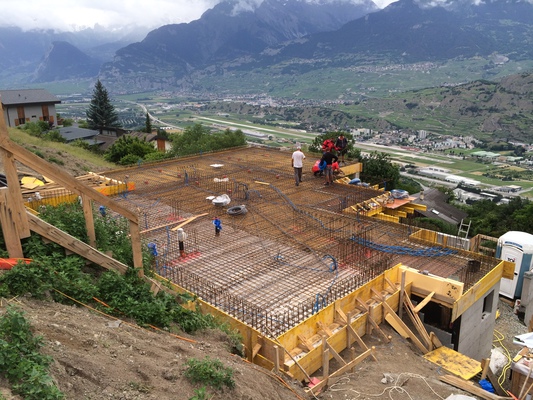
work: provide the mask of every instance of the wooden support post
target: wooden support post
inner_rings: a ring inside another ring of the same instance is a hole
[[[143,278],[144,274],[143,263],[142,250],[142,246],[139,228],[139,225],[135,222],[130,220],[129,228],[130,228],[131,241],[133,253],[133,260],[134,268],[138,270],[138,276]]]
[[[430,337],[418,314],[414,312],[414,307],[408,295],[404,295],[404,302],[406,306],[406,310],[409,317],[413,323],[415,327],[420,334],[425,343],[430,350],[432,346],[432,342]]]
[[[89,243],[91,246],[96,248],[96,237],[94,223],[94,219],[92,207],[93,205],[92,199],[85,195],[86,194],[81,194],[82,206],[85,219],[86,228],[88,236]]]
[[[403,272],[402,270],[401,281],[400,292],[399,307],[398,314],[400,318],[401,319],[403,315],[403,300],[405,288],[406,273],[405,269]]]
[[[4,167],[7,183],[7,199],[6,206],[16,227],[18,239],[26,238],[30,236],[29,224],[27,219],[21,190],[15,163],[15,159],[13,153],[0,148],[0,157],[3,157]]]
[[[324,334],[322,337],[322,361],[323,377],[322,381],[324,381],[326,386],[327,385],[327,381],[329,377],[329,357],[330,359],[329,349],[327,345],[326,337]]]
[[[347,320],[346,329],[346,337],[347,339],[346,348],[349,348],[355,338],[352,338],[352,336],[351,331],[353,328],[351,327],[352,315],[352,311],[348,312],[346,316]],[[351,330],[350,330],[350,328],[352,328]]]
[[[351,347],[350,350],[350,361],[353,361],[356,357],[356,352],[354,347]],[[356,372],[355,371],[355,364],[354,367],[352,369],[352,373]]]
[[[9,257],[16,258],[24,258],[21,241],[17,229],[16,224],[8,207],[7,199],[8,195],[8,188],[0,188],[0,223],[6,247]]]
[[[490,365],[490,358],[485,358],[481,360],[481,365],[482,369],[481,378],[479,379],[483,380],[486,379],[487,375],[487,371]]]
[[[276,344],[272,347],[274,348],[275,356],[274,365],[275,369],[275,373],[279,373],[280,369],[280,353],[279,348]]]

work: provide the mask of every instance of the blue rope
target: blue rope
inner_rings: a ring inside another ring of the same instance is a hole
[[[355,235],[352,235],[351,240],[357,243],[378,251],[387,253],[404,255],[408,255],[420,257],[435,257],[452,255],[457,253],[457,250],[440,247],[431,247],[420,249],[415,249],[408,247],[401,246],[387,245],[376,243],[369,241]]]

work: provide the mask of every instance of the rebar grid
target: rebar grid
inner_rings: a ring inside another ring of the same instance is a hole
[[[322,179],[314,177],[308,168],[300,185],[296,187],[288,152],[251,148],[194,157],[107,173],[107,177],[135,182],[135,191],[121,193],[116,199],[139,214],[143,241],[156,243],[159,249],[155,267],[158,272],[212,304],[264,333],[266,327],[278,336],[333,301],[348,294],[397,263],[424,270],[436,275],[458,279],[465,283],[465,290],[498,263],[493,258],[479,256],[472,261],[472,254],[458,250],[450,251],[411,240],[410,235],[417,229],[409,225],[384,222],[370,217],[342,213],[342,209],[383,194],[377,190],[340,184],[324,187]],[[187,217],[208,213],[183,227],[189,236],[185,244],[187,257],[180,257],[175,232],[170,229]],[[227,194],[232,202],[226,207],[214,206],[208,197]],[[249,212],[241,215],[227,215],[226,208],[243,204]],[[219,216],[223,226],[222,234],[216,237],[211,220],[212,216]]]

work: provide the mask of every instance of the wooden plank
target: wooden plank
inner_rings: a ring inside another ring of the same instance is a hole
[[[465,379],[471,379],[482,371],[481,364],[480,362],[445,346],[442,346],[428,353],[423,356],[425,359],[442,368],[449,373]]]
[[[187,219],[186,221],[182,222],[177,226],[176,227],[171,229],[173,231],[175,231],[180,228],[200,217],[208,215],[208,213],[204,213],[202,214],[196,215]]]
[[[301,343],[301,348],[302,346],[305,350],[310,351],[314,350],[315,347],[312,342],[303,336],[302,335],[298,335],[298,337]]]
[[[384,278],[385,280],[388,284],[393,292],[392,293],[396,292],[398,289],[398,287],[391,281],[389,277],[385,275]]]
[[[401,335],[404,339],[408,339],[409,337],[409,333],[402,328],[404,327],[397,323],[397,321],[392,315],[388,314],[385,317],[385,319],[397,333]]]
[[[7,252],[11,258],[24,258],[21,240],[18,234],[16,224],[8,207],[7,200],[8,192],[7,188],[0,188],[0,224]]]
[[[385,301],[382,304],[385,310],[388,314],[386,317],[390,314],[395,321],[397,325],[401,326],[401,327],[408,335],[411,340],[424,354],[428,352],[428,350],[405,324],[396,314]]]
[[[348,320],[347,316],[346,315],[341,308],[340,303],[341,302],[334,302],[335,305],[336,319],[340,321],[341,325],[343,325],[347,324]]]
[[[85,224],[88,236],[89,243],[92,247],[96,247],[96,236],[94,224],[94,219],[93,212],[92,208],[93,204],[92,200],[85,195],[83,193],[81,196],[82,202],[82,206],[85,219]]]
[[[342,357],[337,353],[333,347],[331,347],[327,341],[327,339],[324,335],[322,338],[322,341],[323,349],[325,348],[329,349],[329,351],[332,355],[341,365],[345,365],[346,363]]]
[[[323,331],[329,337],[331,337],[333,334],[333,332],[329,329],[330,328],[323,323],[324,322],[318,321],[317,324],[318,328]]]
[[[355,331],[351,326],[352,325],[348,325],[347,328],[350,333],[350,335],[354,337],[360,346],[363,351],[365,351],[369,349],[360,336]],[[373,357],[374,361],[377,361],[377,359],[372,351],[371,356]],[[352,357],[353,360],[356,357]],[[388,338],[389,340],[387,341],[390,341],[390,338]]]
[[[18,237],[19,239],[30,237],[30,232],[25,210],[24,203],[20,187],[18,175],[16,170],[15,159],[13,153],[0,148],[0,157],[3,157],[4,170],[7,181],[7,206],[17,229]]]
[[[431,339],[425,327],[418,314],[414,312],[414,306],[410,300],[409,296],[404,296],[404,300],[407,307],[408,316],[409,316],[414,325],[417,329],[421,336],[424,340],[429,350],[432,346]]]
[[[17,240],[29,237],[30,233],[29,224],[26,215],[17,171],[13,152],[1,145],[1,143],[10,141],[4,114],[3,106],[0,100],[0,159],[3,158],[4,171],[8,185],[7,190],[7,200],[5,206],[11,215],[10,217],[15,227]],[[14,241],[10,243],[15,245],[13,248],[13,252],[9,257],[18,258],[24,257],[19,253],[18,248],[22,245],[17,246]],[[33,165],[28,166],[33,168]]]
[[[371,355],[372,350],[369,349],[360,355],[352,361],[348,363],[339,369],[329,376],[330,379],[335,378],[339,376],[353,368],[367,357]],[[327,385],[327,381],[322,381],[308,390],[307,389],[308,394],[310,392],[314,394]]]
[[[121,273],[125,273],[129,267],[110,257],[105,254],[100,252],[87,244],[64,232],[52,225],[27,212],[31,230],[73,252],[107,269],[115,270]]]
[[[138,222],[138,217],[135,213],[104,195],[76,179],[53,164],[47,162],[23,147],[7,139],[0,137],[0,147],[14,154],[16,160],[28,166],[44,175],[49,176],[57,183],[79,195],[84,194],[101,204],[119,213],[131,221]]]
[[[256,343],[253,348],[252,351],[252,361],[255,357],[259,352],[262,346],[260,343]]]
[[[413,308],[413,311],[418,314],[423,307],[428,304],[435,293],[436,292],[431,292],[429,295],[424,298],[421,302],[417,304],[417,306]]]
[[[435,350],[433,349],[439,348],[443,346],[440,340],[436,335],[434,332],[430,332],[430,336],[432,345],[430,351]]]

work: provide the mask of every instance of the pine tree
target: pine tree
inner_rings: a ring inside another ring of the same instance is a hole
[[[100,81],[98,79],[94,88],[90,105],[86,113],[88,125],[90,129],[98,129],[101,134],[104,127],[121,127],[118,115],[110,101],[109,96],[107,91]]]
[[[151,119],[148,112],[146,114],[145,128],[145,132],[147,133],[151,133],[152,131]]]

